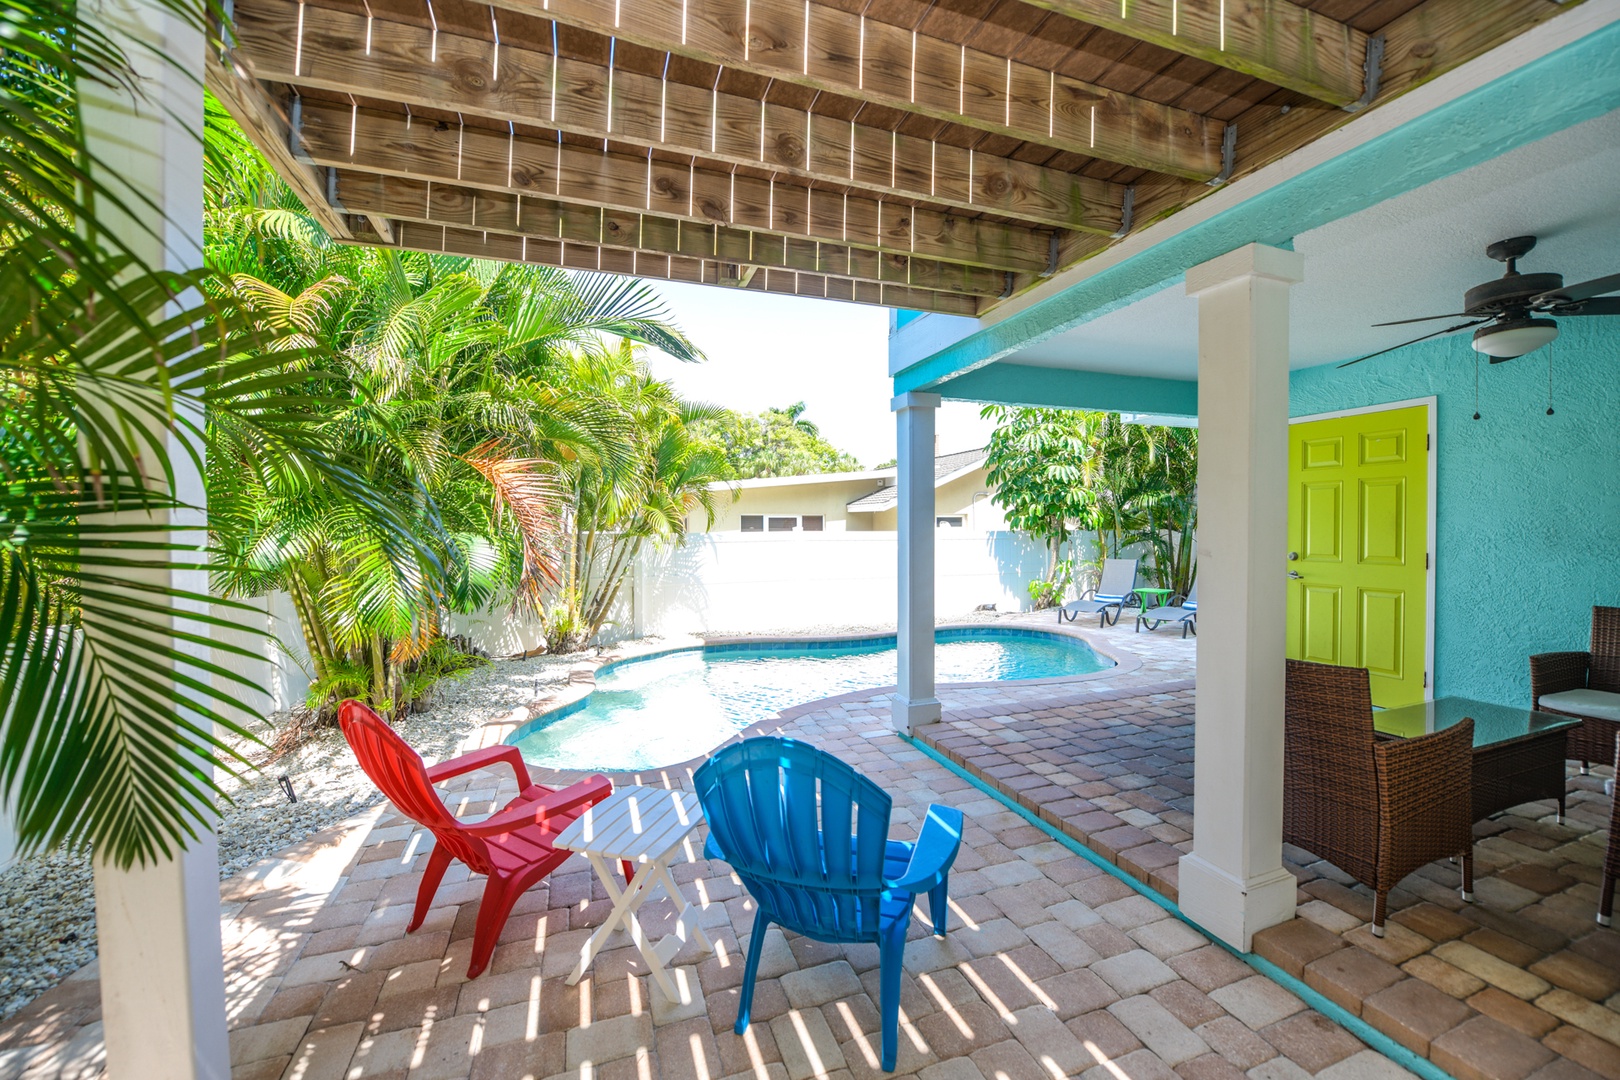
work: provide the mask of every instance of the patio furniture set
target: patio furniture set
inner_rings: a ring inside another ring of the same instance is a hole
[[[693,831],[707,820],[710,830],[704,855],[729,864],[757,904],[734,1029],[739,1036],[749,1027],[754,985],[767,931],[773,924],[825,943],[875,943],[880,949],[881,1062],[885,1072],[896,1067],[903,953],[915,897],[927,895],[934,934],[946,934],[948,877],[962,841],[963,815],[955,808],[931,805],[916,842],[888,839],[892,800],[882,789],[833,755],[791,738],[755,737],[726,745],[693,774],[696,793],[627,784],[617,789],[599,773],[558,791],[533,782],[517,748],[505,745],[474,751],[430,768],[388,724],[360,702],[347,701],[340,710],[340,727],[364,770],[399,810],[432,833],[435,839],[406,933],[420,928],[452,859],[487,877],[474,934],[468,979],[483,973],[517,897],[577,852],[590,861],[613,905],[607,917],[585,942],[567,983],[576,985],[617,931],[626,930],[660,992],[676,1003],[682,999],[668,966],[687,939],[709,953],[713,948],[669,869]],[[480,822],[460,822],[432,788],[437,782],[497,764],[512,768],[521,790],[502,809]],[[636,913],[661,888],[673,902],[676,917],[670,934],[653,943]]]
[[[1059,623],[1078,620],[1081,615],[1098,614],[1100,628],[1116,624],[1127,607],[1135,606],[1138,610],[1135,622],[1135,632],[1140,632],[1145,625],[1151,632],[1166,624],[1180,625],[1184,640],[1190,632],[1196,637],[1197,585],[1193,583],[1185,595],[1175,593],[1173,589],[1137,585],[1138,559],[1106,559],[1097,585],[1084,591],[1079,598],[1061,605],[1058,610]]]
[[[1380,711],[1373,710],[1367,670],[1291,660],[1287,662],[1284,751],[1284,840],[1332,863],[1375,892],[1372,933],[1383,937],[1389,891],[1405,876],[1439,858],[1460,862],[1462,898],[1472,902],[1473,824],[1515,806],[1538,800],[1555,801],[1560,822],[1566,809],[1565,761],[1613,760],[1620,771],[1620,608],[1596,607],[1590,651],[1543,654],[1531,657],[1532,701],[1528,710],[1451,697]],[[1613,801],[1597,921],[1611,926],[1616,878],[1620,875],[1620,797]]]
[[[435,836],[407,932],[420,928],[452,859],[488,878],[474,933],[468,978],[484,972],[515,900],[576,852],[587,857],[612,903],[610,913],[583,945],[567,983],[576,984],[616,933],[626,930],[659,991],[674,1002],[682,999],[669,965],[686,941],[714,949],[670,870],[698,827],[708,821],[704,857],[730,865],[756,905],[734,1029],[740,1035],[749,1027],[754,985],[767,932],[773,924],[822,942],[877,944],[880,955],[881,1062],[885,1072],[895,1068],[903,954],[914,900],[926,894],[934,935],[947,933],[949,873],[962,841],[963,817],[957,809],[931,805],[915,842],[889,839],[891,796],[840,759],[802,742],[771,736],[728,743],[693,773],[694,792],[613,783],[598,773],[559,791],[533,782],[515,746],[480,749],[431,767],[370,708],[350,700],[340,710],[340,724],[363,769],[395,806]],[[1620,766],[1620,608],[1596,608],[1590,651],[1538,655],[1531,660],[1535,697],[1529,710],[1453,698],[1375,712],[1367,670],[1290,660],[1286,663],[1284,839],[1332,863],[1375,892],[1372,933],[1383,937],[1390,891],[1409,873],[1444,857],[1460,864],[1462,899],[1473,901],[1473,823],[1507,808],[1538,799],[1555,799],[1563,816],[1565,756],[1588,763],[1608,746]],[[432,787],[442,780],[499,764],[514,771],[520,792],[482,822],[459,821]],[[1101,587],[1079,603],[1121,610],[1134,588],[1134,560],[1109,560]],[[1609,926],[1620,859],[1620,804],[1615,800],[1597,922]],[[661,889],[673,902],[675,919],[664,940],[652,943],[637,913]],[[1144,604],[1138,623],[1167,608]]]

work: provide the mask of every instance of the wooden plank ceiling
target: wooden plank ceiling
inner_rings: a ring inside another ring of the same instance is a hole
[[[1562,11],[1554,0],[496,0],[236,0],[228,48],[209,59],[208,84],[337,239],[974,316],[1340,125],[1367,104],[1366,62],[1381,55],[1373,107]]]

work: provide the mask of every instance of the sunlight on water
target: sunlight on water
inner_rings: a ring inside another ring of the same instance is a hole
[[[727,651],[694,649],[616,664],[603,669],[585,707],[555,718],[542,717],[512,739],[529,762],[560,769],[634,770],[678,763],[706,754],[740,729],[791,707],[838,694],[890,685],[896,681],[896,649],[888,642],[867,642],[838,648],[760,645]],[[1047,678],[1092,673],[1113,665],[1080,640],[1048,634],[989,634],[971,631],[956,637],[942,631],[936,650],[937,682],[950,683]]]

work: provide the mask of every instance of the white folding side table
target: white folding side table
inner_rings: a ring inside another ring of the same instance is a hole
[[[553,845],[580,853],[590,861],[614,905],[608,917],[582,947],[580,961],[566,982],[576,985],[610,936],[625,924],[635,945],[646,961],[654,981],[671,1002],[681,999],[665,967],[690,936],[707,952],[714,948],[696,920],[697,909],[687,903],[668,867],[690,833],[704,820],[696,796],[686,792],[632,785],[618,788],[608,799],[588,808],[556,838]],[[674,902],[678,916],[673,933],[651,946],[635,913],[661,883]],[[619,863],[636,864],[634,878],[623,886]]]

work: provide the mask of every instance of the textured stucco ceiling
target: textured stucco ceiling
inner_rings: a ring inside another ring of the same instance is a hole
[[[1458,311],[1466,289],[1501,274],[1502,267],[1483,254],[1488,242],[1527,233],[1539,237],[1537,248],[1521,263],[1520,270],[1562,273],[1567,284],[1620,271],[1620,109],[1296,237],[1295,248],[1305,256],[1305,280],[1293,290],[1291,305],[1291,364],[1296,368],[1341,361],[1394,345],[1446,323],[1373,329],[1371,323]],[[1005,362],[1180,379],[1196,378],[1196,306],[1179,279],[1160,292],[1006,358]]]

